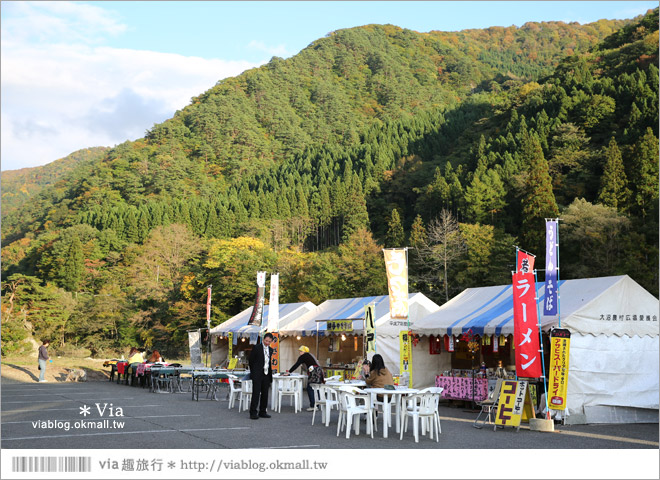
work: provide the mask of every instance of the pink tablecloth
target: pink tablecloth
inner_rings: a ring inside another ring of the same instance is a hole
[[[150,372],[151,368],[154,364],[146,363],[142,363],[137,366],[136,371],[136,375],[143,375],[148,372]],[[159,363],[158,365],[166,366],[170,364],[167,363]]]
[[[484,378],[456,377],[452,377],[436,376],[436,387],[444,387],[442,397],[448,399],[473,401],[473,380],[474,382],[474,401],[483,401],[488,396],[488,380]]]

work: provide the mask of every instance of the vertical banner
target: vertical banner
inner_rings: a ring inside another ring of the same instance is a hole
[[[365,324],[366,342],[366,349],[367,353],[376,352],[375,311],[375,304],[365,305],[365,319],[364,326]]]
[[[189,331],[189,347],[190,359],[192,366],[201,366],[202,364],[201,348],[200,337],[200,333],[199,329],[194,331]]]
[[[266,272],[257,272],[257,291],[255,301],[255,305],[252,312],[248,325],[261,326],[262,322],[264,301]]]
[[[271,357],[271,362],[272,370],[275,374],[279,372],[279,361],[280,357],[279,352],[279,332],[271,332],[274,338],[270,345],[271,348],[273,348],[273,353]]]
[[[494,335],[492,340],[492,344],[493,348],[492,349],[493,353],[498,353],[499,351],[499,339],[497,335]]]
[[[383,249],[384,254],[388,283],[390,310],[390,318],[408,319],[408,271],[406,255],[406,249]]]
[[[272,274],[271,279],[269,303],[267,330],[272,333],[273,332],[279,332],[279,274]]]
[[[448,352],[454,352],[455,348],[454,339],[453,335],[445,335],[444,338],[445,350]]]
[[[400,331],[400,374],[403,375],[406,373],[408,374],[408,384],[409,388],[412,388],[412,349],[411,336],[409,331]]]
[[[546,256],[545,279],[545,297],[543,313],[544,316],[552,316],[557,315],[558,310],[557,299],[557,255],[558,243],[557,220],[546,220]]]
[[[540,349],[537,308],[536,308],[534,275],[530,273],[515,272],[513,276],[513,294],[514,338],[516,373],[519,377],[532,378],[540,378],[542,374],[542,361]]]
[[[516,272],[528,273],[533,272],[534,266],[535,256],[528,253],[522,251],[518,249],[517,252],[516,268]]]
[[[212,287],[210,284],[207,288],[207,318],[206,316],[207,327],[210,333],[211,327],[210,328],[211,307],[211,297]]]
[[[549,409],[560,410],[565,410],[567,403],[567,385],[569,364],[570,342],[570,331],[563,329],[553,329],[550,338],[551,345],[550,368],[550,379],[548,387],[548,405]]]
[[[233,357],[233,332],[229,332],[227,335],[228,345],[228,359],[230,362]]]

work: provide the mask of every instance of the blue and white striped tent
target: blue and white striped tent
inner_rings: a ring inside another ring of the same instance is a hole
[[[210,334],[226,336],[230,331],[234,334],[236,338],[240,338],[253,336],[255,340],[261,328],[256,326],[248,325],[252,312],[254,307],[250,307],[212,329]],[[302,302],[298,303],[279,304],[279,326],[280,332],[290,322],[304,315],[317,307],[311,302]],[[266,327],[268,320],[269,305],[264,305],[262,326]]]
[[[280,329],[281,335],[293,335],[310,336],[318,334],[322,336],[326,334],[327,326],[327,321],[333,321],[348,320],[352,321],[352,330],[357,333],[362,334],[364,326],[365,307],[370,304],[375,304],[375,312],[376,334],[380,336],[388,335],[398,338],[399,331],[408,329],[408,321],[412,327],[417,320],[440,307],[421,293],[411,293],[409,297],[409,319],[390,319],[389,310],[389,295],[374,296],[345,299],[327,300],[310,312]]]
[[[560,310],[562,327],[585,334],[627,335],[632,336],[657,335],[657,321],[655,324],[651,313],[649,322],[632,321],[637,313],[645,313],[644,319],[653,308],[657,308],[657,300],[626,275],[618,276],[560,281]],[[473,333],[480,335],[506,335],[513,334],[513,306],[512,285],[468,288],[432,313],[416,322],[414,332],[426,335],[459,335],[471,329]],[[541,316],[545,291],[544,284],[540,282],[536,284]],[[557,324],[557,317],[541,317],[542,328]],[[622,314],[627,314],[631,321],[608,321],[606,316],[615,317]]]

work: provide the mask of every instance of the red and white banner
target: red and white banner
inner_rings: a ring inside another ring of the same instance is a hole
[[[528,253],[522,251],[518,249],[516,253],[517,253],[516,267],[516,272],[529,273],[533,272],[534,266],[535,256]]]
[[[535,295],[535,279],[532,273],[515,272],[513,276],[513,302],[515,358],[516,372],[519,377],[530,378],[540,378],[542,374],[542,358],[540,350],[537,309]]]
[[[390,317],[393,319],[408,319],[408,271],[406,249],[383,249],[388,282],[390,309]]]
[[[210,332],[211,326],[210,328],[211,307],[211,296],[212,286],[209,285],[207,288],[207,317],[206,319],[207,323],[207,327]]]

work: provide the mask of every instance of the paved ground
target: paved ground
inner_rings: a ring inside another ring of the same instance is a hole
[[[364,427],[359,437],[352,434],[350,439],[336,436],[336,412],[329,428],[321,425],[318,413],[315,425],[311,425],[311,412],[294,413],[287,401],[280,414],[274,412],[271,419],[250,420],[247,413],[229,409],[223,393],[220,401],[204,400],[193,402],[190,394],[156,394],[144,389],[107,382],[69,383],[23,383],[7,381],[3,377],[1,394],[2,408],[2,448],[187,448],[376,448],[380,449],[405,448],[500,449],[529,448],[602,449],[658,449],[659,424],[557,426],[554,433],[533,432],[524,428],[517,432],[512,429],[474,429],[472,423],[477,414],[457,408],[440,406],[442,429],[439,444],[424,436],[417,445],[410,430],[401,442],[392,428],[388,439],[382,438],[382,424],[373,440],[364,434]],[[75,429],[77,421],[96,421],[109,420],[108,424]],[[96,403],[108,405],[102,417],[97,410]],[[89,416],[83,417],[80,410],[84,406],[91,407]],[[39,421],[61,422],[40,427]],[[113,420],[125,422],[122,427],[112,425]],[[124,417],[116,416],[118,406],[123,410]]]

